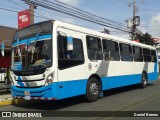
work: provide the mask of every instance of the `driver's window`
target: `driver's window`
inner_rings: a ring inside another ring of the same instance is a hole
[[[58,35],[58,63],[59,69],[64,69],[79,65],[84,63],[83,50],[82,43],[81,39],[75,38],[68,36]]]

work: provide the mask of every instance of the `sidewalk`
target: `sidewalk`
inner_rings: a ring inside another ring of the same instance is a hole
[[[18,104],[22,102],[24,100],[20,99],[13,99],[10,91],[8,92],[7,92],[4,90],[0,90],[0,108],[2,106],[14,104]]]

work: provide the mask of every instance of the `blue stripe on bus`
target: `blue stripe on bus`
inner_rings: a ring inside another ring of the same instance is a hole
[[[18,45],[19,44],[29,44],[33,41],[36,41],[37,40],[36,37],[32,37],[32,38],[25,39],[23,40],[19,40],[19,42],[16,42],[12,44],[12,47],[14,47]],[[38,40],[45,39],[51,39],[52,37],[52,35],[50,34],[45,35],[39,36]]]
[[[84,80],[76,80],[72,81],[58,82],[53,83],[47,86],[45,86],[38,88],[31,89],[27,88],[19,88],[15,86],[12,86],[12,95],[15,96],[24,96],[24,91],[29,91],[31,92],[31,96],[39,96],[43,98],[56,98],[57,100],[60,99],[71,97],[79,95],[86,94],[86,91],[87,79],[82,79]],[[127,75],[121,76],[109,77],[105,77],[101,78],[102,82],[102,89],[105,90],[113,88],[115,88],[130,85],[141,83],[141,74],[136,74],[138,75]],[[149,73],[148,75],[149,81],[150,82],[157,79],[158,72],[154,71],[153,73]],[[45,94],[43,93],[44,91],[45,93]]]
[[[48,37],[48,39],[52,38],[52,35],[50,34],[47,35],[39,36],[39,39],[47,39]]]
[[[33,38],[29,38],[28,43],[28,45],[33,41],[37,40],[36,39],[36,37],[31,37]]]
[[[25,87],[20,76],[18,76],[18,80],[17,84],[21,85],[19,86],[21,87]]]
[[[156,80],[158,78],[159,74],[158,70],[157,72],[159,66],[158,61],[156,64],[155,62],[154,68],[154,72],[152,73],[148,73],[148,78],[151,82],[151,80]]]
[[[12,47],[14,47],[18,45],[19,44],[27,44],[28,39],[24,39],[24,40],[19,41],[19,43],[17,42],[12,44]]]

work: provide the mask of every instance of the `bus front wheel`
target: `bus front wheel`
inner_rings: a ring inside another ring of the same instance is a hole
[[[87,84],[86,93],[86,97],[87,101],[91,102],[95,101],[99,98],[101,89],[101,86],[99,82],[96,78],[90,78]]]
[[[148,84],[147,74],[146,73],[142,73],[142,74],[141,87],[144,88],[146,88]]]

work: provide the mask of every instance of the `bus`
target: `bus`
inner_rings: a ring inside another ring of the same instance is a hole
[[[75,96],[84,95],[89,102],[96,101],[98,98],[103,96],[103,91],[114,88],[138,84],[143,88],[147,87],[148,83],[158,79],[158,74],[159,68],[158,66],[156,49],[153,47],[118,37],[113,36],[98,32],[78,26],[58,21],[50,20],[35,24],[19,30],[15,33],[12,45],[11,70],[10,72],[11,82],[11,93],[14,98],[23,98],[26,100],[58,100]]]

